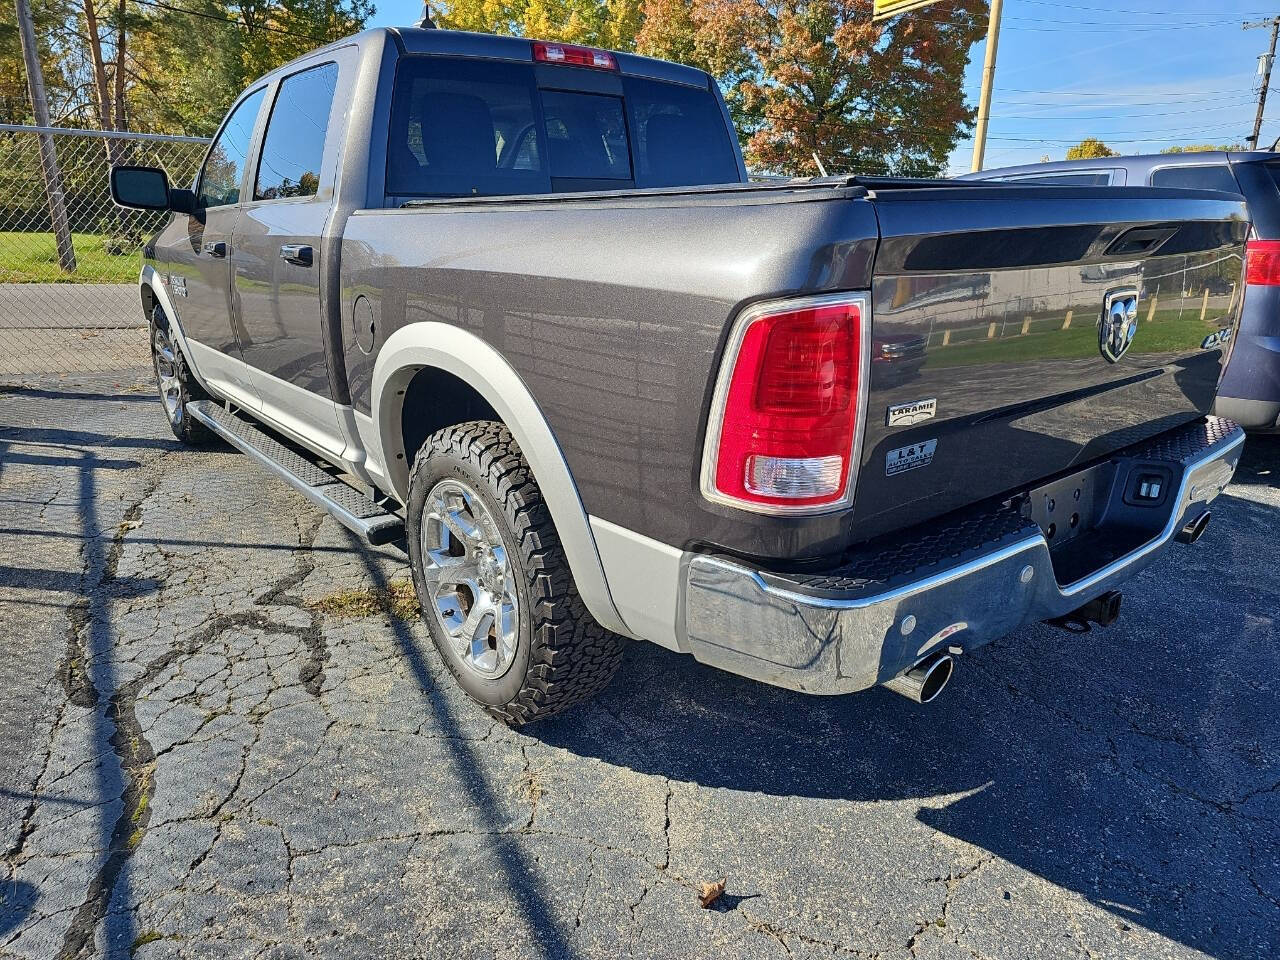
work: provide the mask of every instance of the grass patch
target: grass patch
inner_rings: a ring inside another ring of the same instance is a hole
[[[91,233],[72,233],[72,239],[78,267],[73,274],[60,269],[55,240],[51,233],[29,233],[0,230],[0,282],[7,283],[51,282],[56,283],[133,283],[137,281],[141,267],[140,249],[117,255],[108,254],[104,248],[105,236]]]
[[[1004,333],[987,340],[987,325],[981,325],[953,332],[950,344],[944,348],[936,332],[930,344],[925,367],[935,369],[945,367],[1055,359],[1080,359],[1097,357],[1099,351],[1097,319],[1093,317],[1075,318],[1068,330],[1061,329],[1062,317],[1046,320],[1040,317],[1033,321],[1025,335],[1020,333],[1020,324],[1005,324]],[[1140,308],[1138,333],[1130,353],[1134,358],[1143,354],[1179,353],[1197,350],[1204,337],[1226,323],[1211,311],[1204,322],[1199,321],[1199,311],[1158,310],[1152,320]]]
[[[384,588],[368,588],[339,591],[314,600],[308,600],[305,605],[309,608],[342,618],[359,618],[384,613],[404,621],[410,621],[417,618],[420,610],[412,583],[405,580],[392,581]]]
[[[145,945],[163,939],[163,935],[157,930],[153,929],[149,929],[139,934],[132,943],[131,950],[136,950]]]

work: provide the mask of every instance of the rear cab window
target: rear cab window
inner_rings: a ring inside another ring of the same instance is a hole
[[[387,162],[387,195],[400,198],[517,195],[568,191],[739,183],[737,158],[719,102],[712,90],[576,67],[439,56],[408,56],[398,63],[392,103]]]

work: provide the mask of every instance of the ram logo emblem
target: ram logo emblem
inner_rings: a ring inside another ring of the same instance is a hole
[[[1118,362],[1130,348],[1138,329],[1137,315],[1139,294],[1135,288],[1110,292],[1106,298],[1099,329],[1100,350],[1104,358],[1112,363]]]

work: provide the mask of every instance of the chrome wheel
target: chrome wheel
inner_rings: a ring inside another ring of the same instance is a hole
[[[179,424],[183,418],[182,388],[180,373],[180,362],[176,347],[165,329],[155,326],[153,336],[153,354],[159,391],[167,416],[172,424]]]
[[[424,605],[448,638],[448,646],[465,668],[488,681],[501,677],[510,669],[515,657],[519,633],[517,588],[509,556],[496,522],[476,491],[456,479],[439,480],[430,490],[423,505],[420,539],[423,573],[427,595]]]

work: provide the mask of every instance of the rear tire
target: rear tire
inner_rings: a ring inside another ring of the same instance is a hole
[[[161,306],[156,305],[152,314],[150,329],[153,369],[162,406],[175,437],[184,444],[196,447],[205,447],[215,443],[216,435],[188,414],[187,406],[191,401],[211,399],[208,394],[194,378],[176,339],[172,335],[170,322]]]
[[[520,450],[504,424],[476,420],[446,428],[430,436],[416,455],[410,481],[407,533],[415,589],[432,639],[447,666],[463,690],[493,716],[513,726],[548,717],[597,693],[609,683],[621,660],[622,640],[596,623],[585,607],[572,578],[566,558],[540,490]]]

